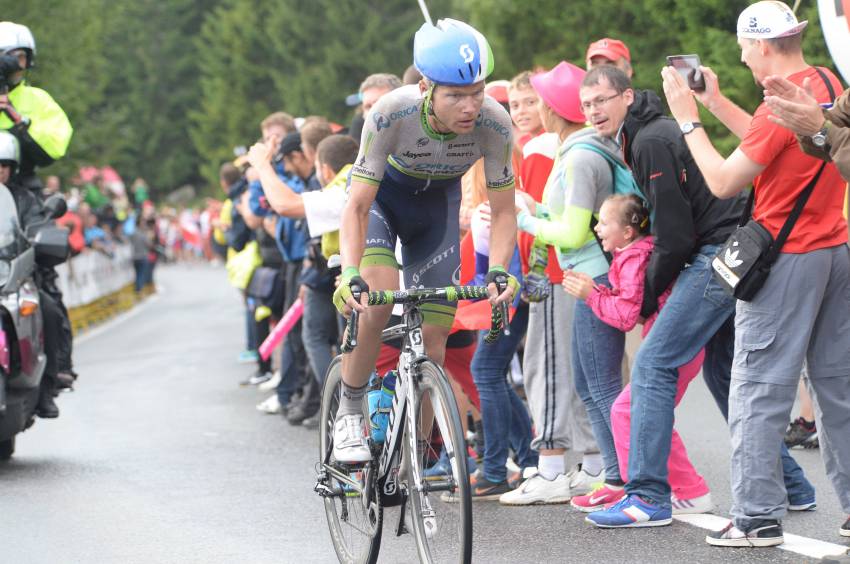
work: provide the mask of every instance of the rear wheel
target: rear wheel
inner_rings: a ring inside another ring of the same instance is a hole
[[[14,453],[15,449],[15,437],[11,438],[0,442],[0,461],[4,461],[10,459]]]
[[[472,545],[472,506],[468,476],[466,444],[464,440],[460,416],[452,389],[443,370],[430,360],[421,363],[418,368],[420,376],[412,413],[419,436],[413,436],[409,424],[406,429],[405,453],[407,470],[406,487],[409,498],[410,519],[421,563],[453,562],[471,563]],[[450,462],[449,472],[440,478],[426,481],[422,473],[428,464],[439,458],[440,448],[433,440],[438,434]]]
[[[355,490],[350,484],[329,473],[326,485],[334,493],[323,498],[327,520],[334,548],[340,562],[354,564],[371,564],[377,561],[381,539],[383,513],[375,477],[377,465],[375,461],[354,467],[338,465],[333,457],[333,432],[339,400],[342,377],[341,357],[337,356],[330,365],[323,387],[320,412],[320,463],[324,463],[361,485],[362,493]],[[368,413],[364,413],[364,420],[368,420]]]

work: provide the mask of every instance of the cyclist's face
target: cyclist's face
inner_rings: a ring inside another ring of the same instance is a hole
[[[434,112],[439,120],[453,132],[457,134],[463,134],[470,133],[475,127],[475,122],[480,112],[484,99],[484,81],[465,86],[439,86],[435,88],[432,100]]]
[[[2,162],[0,162],[0,184],[5,184],[8,182],[11,175],[11,164]]]

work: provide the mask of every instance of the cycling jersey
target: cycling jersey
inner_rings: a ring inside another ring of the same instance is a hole
[[[425,99],[415,84],[397,89],[383,96],[368,114],[363,130],[360,151],[352,171],[352,179],[377,186],[384,177],[385,171],[391,168],[407,177],[410,187],[416,191],[430,188],[437,181],[459,178],[480,158],[484,158],[485,173],[488,190],[507,190],[515,187],[512,166],[512,127],[509,115],[500,104],[486,95],[474,129],[468,134],[441,134],[432,129],[427,119]]]

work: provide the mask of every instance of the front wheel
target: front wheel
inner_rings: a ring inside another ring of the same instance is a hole
[[[443,370],[429,359],[419,364],[417,372],[416,396],[411,406],[411,424],[406,427],[405,453],[407,472],[406,488],[408,493],[411,522],[421,563],[456,562],[465,564],[471,562],[472,548],[472,506],[467,465],[467,454],[458,407],[451,387]],[[427,465],[440,457],[441,444],[449,463],[448,470],[443,476],[431,476],[427,482],[422,473]]]
[[[360,484],[363,489],[362,493],[356,491],[347,483],[328,475],[325,484],[333,494],[323,497],[326,516],[335,551],[340,562],[347,564],[372,564],[377,561],[381,540],[383,513],[376,485],[376,464],[372,462],[354,467],[346,467],[337,464],[333,457],[333,433],[339,401],[342,378],[341,356],[337,356],[329,366],[322,392],[320,412],[320,464],[327,464]],[[368,409],[364,400],[364,409],[368,421]]]

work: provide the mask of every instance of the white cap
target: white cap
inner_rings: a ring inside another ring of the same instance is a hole
[[[770,39],[790,36],[798,34],[807,26],[807,21],[799,22],[790,7],[783,2],[772,0],[764,0],[751,5],[740,14],[737,24],[737,36],[741,38],[756,39]]]

